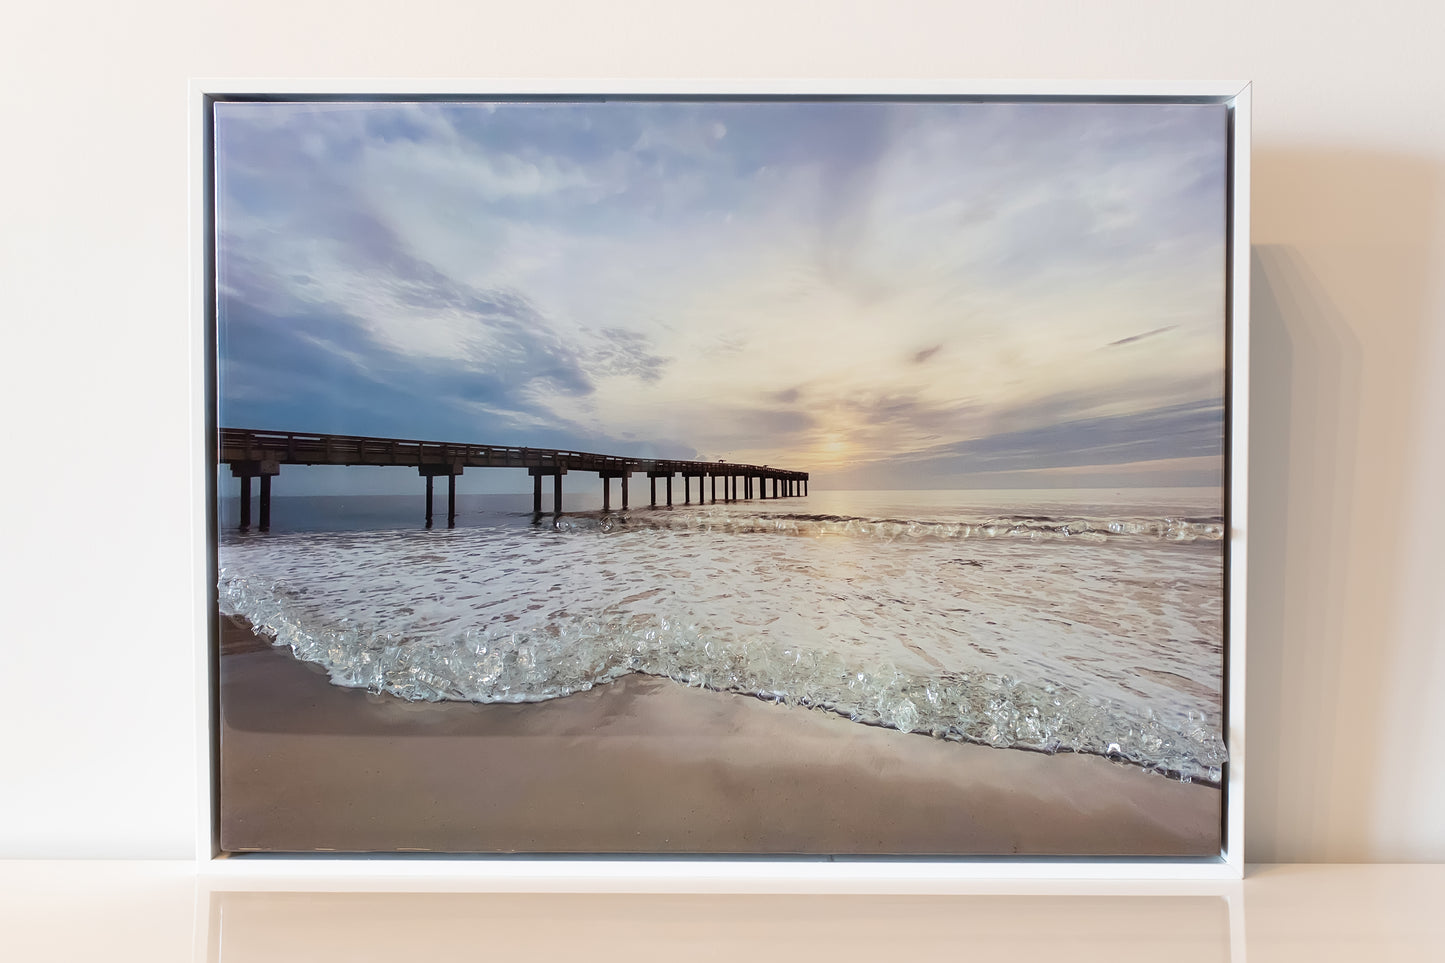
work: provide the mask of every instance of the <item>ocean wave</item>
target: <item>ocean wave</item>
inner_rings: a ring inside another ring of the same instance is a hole
[[[789,645],[764,637],[724,637],[677,615],[600,613],[551,621],[545,628],[511,632],[484,625],[415,639],[352,620],[326,621],[311,609],[306,593],[279,582],[232,573],[223,568],[219,584],[222,613],[241,617],[300,659],[324,666],[335,684],[425,701],[536,702],[580,692],[635,672],[669,678],[686,685],[753,695],[780,703],[838,713],[856,722],[1002,748],[1089,753],[1129,763],[1181,779],[1218,785],[1227,755],[1216,721],[1195,710],[1170,718],[1055,685],[986,672],[941,672],[932,676],[909,673],[890,663]]]
[[[736,511],[678,508],[646,509],[618,512],[559,515],[551,522],[557,530],[567,532],[596,531],[606,533],[642,529],[731,533],[773,533],[803,536],[839,536],[888,540],[903,539],[953,540],[990,539],[1066,540],[1095,543],[1126,539],[1172,542],[1221,542],[1225,532],[1224,521],[1217,517],[1062,517],[1043,515],[1006,515],[940,520],[905,519],[826,514],[779,513],[740,513]]]

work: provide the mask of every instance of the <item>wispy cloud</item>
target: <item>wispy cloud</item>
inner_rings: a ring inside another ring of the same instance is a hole
[[[632,377],[646,383],[655,383],[660,379],[669,359],[651,352],[648,338],[644,333],[623,328],[605,328],[598,333],[588,353],[586,364],[589,370],[603,376],[615,376]]]
[[[1055,422],[1027,429],[1002,432],[931,447],[840,468],[832,473],[831,480],[844,487],[871,487],[890,477],[896,487],[947,487],[950,479],[1009,475],[1016,480],[1060,474],[1065,471],[1100,476],[1125,469],[1141,479],[1171,473],[1187,470],[1191,477],[1208,479],[1191,484],[1217,484],[1222,466],[1224,411],[1221,401],[1203,401],[1126,414]]]
[[[1107,346],[1111,347],[1135,343],[1174,330],[1178,325],[1169,325],[1158,328],[1143,333],[1122,338],[1110,342]]]

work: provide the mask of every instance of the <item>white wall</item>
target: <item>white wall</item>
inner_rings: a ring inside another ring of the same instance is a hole
[[[0,738],[0,856],[191,856],[197,783],[189,518],[188,381],[188,76],[445,77],[934,77],[1254,80],[1255,253],[1248,843],[1249,860],[1445,860],[1445,776],[1433,746],[1445,722],[1445,634],[1440,618],[1445,478],[1445,70],[1440,66],[1445,7],[1433,2],[1223,2],[823,2],[744,0],[688,7],[674,0],[555,0],[529,3],[252,0],[246,2],[57,0],[8,6],[0,30],[0,244],[4,435]]]

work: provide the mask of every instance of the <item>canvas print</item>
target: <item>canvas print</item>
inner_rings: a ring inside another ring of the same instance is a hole
[[[219,845],[222,851],[1212,857],[1220,853],[1224,785],[1228,108],[1206,103],[913,99],[595,99],[456,101],[219,101],[213,105]]]

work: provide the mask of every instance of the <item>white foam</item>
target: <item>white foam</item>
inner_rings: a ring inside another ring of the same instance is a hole
[[[702,524],[711,511],[633,513],[627,520],[563,519],[562,531],[508,523],[452,531],[294,534],[229,540],[221,547],[221,604],[331,671],[334,681],[413,698],[524,702],[561,696],[635,671],[842,712],[860,721],[998,745],[1094,752],[1216,783],[1222,761],[1222,551],[1213,539],[1181,544],[1167,536],[1082,540],[1068,536],[972,539],[907,533],[880,537],[877,525],[845,532],[782,517],[786,502],[777,513],[729,511],[724,525]]]

